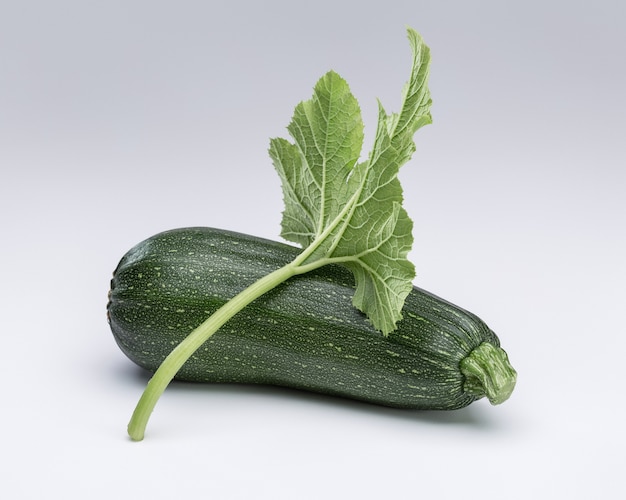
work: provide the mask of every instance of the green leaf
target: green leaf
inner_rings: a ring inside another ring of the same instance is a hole
[[[282,181],[285,206],[282,223],[282,237],[306,247],[338,217],[349,194],[348,178],[361,153],[363,138],[363,125],[359,107],[346,82],[337,74],[331,71],[321,78],[315,86],[313,98],[298,105],[288,129],[296,144],[292,144],[282,138],[271,140],[270,154]]]
[[[297,106],[288,130],[294,142],[283,139],[272,139],[269,153],[281,180],[285,204],[281,236],[305,247],[297,264],[304,271],[330,263],[342,263],[353,271],[356,281],[354,305],[365,313],[376,328],[387,334],[395,328],[415,274],[414,268],[407,258],[413,242],[411,221],[402,206],[402,188],[397,177],[400,167],[409,160],[415,149],[413,136],[417,129],[431,121],[430,110],[431,100],[427,85],[429,61],[429,50],[415,31],[409,29],[408,34],[413,56],[411,76],[403,91],[401,111],[388,116],[380,104],[377,130],[372,151],[367,160],[359,163],[363,139],[363,126],[359,107],[346,82],[337,74],[331,71],[322,77],[315,86],[313,97]]]
[[[388,116],[380,105],[377,131],[372,151],[366,162],[358,162],[363,139],[363,126],[359,108],[345,81],[331,71],[316,84],[312,99],[298,105],[288,129],[295,143],[276,138],[271,141],[270,154],[281,178],[285,205],[282,223],[282,236],[305,247],[295,260],[254,282],[222,306],[191,332],[166,358],[150,380],[135,409],[128,426],[128,432],[133,440],[142,440],[148,420],[160,396],[183,364],[227,321],[253,301],[293,276],[330,263],[342,263],[354,271],[357,286],[353,301],[356,306],[367,314],[375,327],[388,335],[400,318],[405,298],[411,288],[415,269],[406,258],[412,244],[412,223],[402,206],[402,190],[397,176],[400,166],[410,158],[415,149],[412,136],[419,127],[430,122],[430,97],[427,86],[429,53],[418,34],[409,28],[409,38],[413,54],[411,77],[403,92],[402,107],[399,113]]]

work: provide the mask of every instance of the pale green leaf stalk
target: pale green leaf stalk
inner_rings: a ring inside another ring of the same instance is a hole
[[[353,302],[385,336],[394,330],[411,287],[415,272],[407,257],[413,243],[412,223],[402,205],[402,189],[397,176],[400,167],[409,160],[415,149],[413,135],[422,126],[431,122],[430,110],[431,100],[427,85],[430,58],[429,50],[415,30],[409,29],[408,34],[413,56],[410,78],[404,89],[401,109],[397,114],[387,115],[380,104],[377,129],[372,151],[365,161],[359,162],[363,140],[363,124],[359,107],[346,82],[335,72],[329,72],[316,83],[312,99],[299,104],[288,127],[293,143],[283,139],[272,139],[269,152],[281,180],[285,205],[281,236],[302,246],[303,250],[293,262],[271,273],[248,287],[215,312],[171,352],[152,377],[137,406],[128,427],[129,434],[134,441],[143,439],[147,422],[160,396],[186,360],[226,322],[249,303],[293,276],[333,263],[344,264],[355,274],[356,288]]]

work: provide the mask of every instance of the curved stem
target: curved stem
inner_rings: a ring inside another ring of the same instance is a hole
[[[501,404],[509,398],[516,384],[517,373],[511,365],[504,350],[488,342],[483,342],[461,361],[460,366],[461,371],[466,378],[464,387],[465,391],[479,398],[486,395],[492,405]]]
[[[159,398],[179,370],[194,352],[205,342],[225,323],[238,312],[251,302],[289,278],[303,271],[291,263],[263,277],[238,294],[216,311],[206,320],[194,330],[169,354],[151,378],[134,411],[128,426],[128,433],[133,440],[139,441],[143,439],[148,420]]]

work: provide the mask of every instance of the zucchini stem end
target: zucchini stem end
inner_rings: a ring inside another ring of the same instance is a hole
[[[479,398],[486,396],[492,405],[499,405],[508,399],[512,393],[516,383],[517,373],[510,363],[507,354],[503,349],[488,342],[483,342],[461,361],[460,366],[461,371],[466,378],[464,386],[465,391]]]

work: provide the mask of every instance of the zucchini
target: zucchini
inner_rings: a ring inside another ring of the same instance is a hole
[[[415,286],[407,298],[397,330],[386,336],[374,329],[362,313],[352,306],[354,280],[351,272],[342,266],[331,265],[292,278],[254,301],[229,321],[188,359],[174,378],[178,380],[221,383],[270,384],[355,399],[392,407],[447,410],[461,408],[486,395],[494,405],[509,398],[515,384],[516,375],[495,334],[477,316]],[[210,228],[183,228],[160,233],[135,246],[121,260],[113,275],[107,309],[108,321],[117,344],[132,361],[153,373],[177,344],[217,309],[252,282],[293,260],[300,249],[285,244],[238,233]]]

